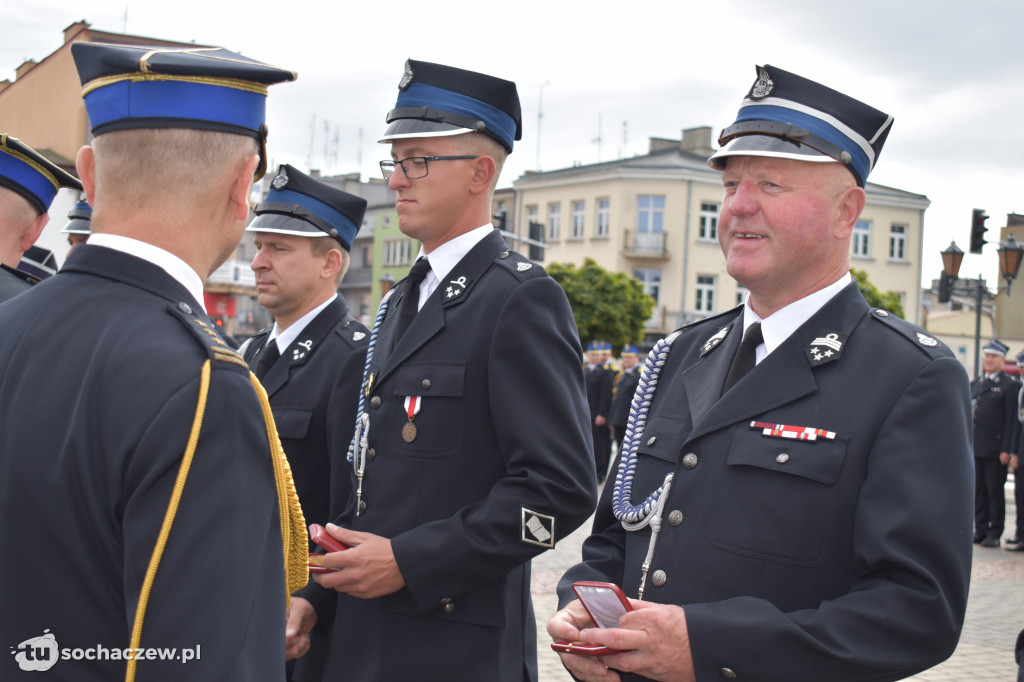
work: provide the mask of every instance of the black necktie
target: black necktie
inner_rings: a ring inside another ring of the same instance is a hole
[[[729,390],[736,382],[756,365],[756,348],[764,341],[760,323],[755,322],[746,329],[739,348],[728,373],[723,390],[723,394]]]
[[[418,309],[420,285],[431,268],[429,262],[426,258],[419,258],[412,267],[406,279],[405,288],[398,320],[398,326],[395,339],[397,340],[401,338],[410,324]]]
[[[280,355],[276,340],[271,340],[264,348],[260,354],[258,361],[257,368],[255,372],[258,379],[263,379],[271,367]]]

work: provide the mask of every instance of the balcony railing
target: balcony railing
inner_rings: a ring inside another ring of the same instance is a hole
[[[663,259],[668,257],[666,246],[666,233],[638,232],[634,230],[624,230],[624,255],[643,258],[656,258]]]

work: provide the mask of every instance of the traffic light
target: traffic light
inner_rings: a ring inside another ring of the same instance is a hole
[[[973,254],[981,254],[983,245],[987,242],[984,238],[984,234],[987,230],[985,223],[989,216],[986,215],[982,209],[973,209],[969,251]]]
[[[938,286],[938,302],[942,304],[949,303],[951,296],[951,279],[942,272],[939,277]]]

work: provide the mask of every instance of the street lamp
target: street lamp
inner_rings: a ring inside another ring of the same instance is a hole
[[[964,286],[956,286],[959,270],[965,253],[952,241],[950,246],[941,252],[944,275],[944,284],[950,293],[962,296],[973,296],[975,300],[976,321],[975,328],[975,349],[974,376],[978,376],[980,368],[979,361],[980,356],[981,314],[983,295],[987,289],[980,275],[976,280],[964,279]],[[997,249],[1001,277],[1007,282],[1005,287],[996,286],[996,293],[1004,290],[1009,297],[1012,283],[1019,271],[1024,250],[1024,246],[1017,243],[1011,234],[1005,242],[1000,243]]]

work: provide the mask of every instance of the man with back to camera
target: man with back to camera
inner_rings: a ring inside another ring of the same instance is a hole
[[[244,360],[223,342],[203,307],[203,282],[236,248],[248,219],[250,189],[265,156],[267,86],[294,79],[294,74],[218,48],[182,50],[76,42],[71,46],[95,140],[78,153],[78,166],[93,213],[90,243],[76,248],[59,273],[0,307],[0,482],[0,580],[6,587],[0,593],[0,640],[12,645],[47,632],[62,650],[86,650],[95,655],[56,661],[49,675],[76,682],[114,679],[179,680],[268,679],[284,670],[284,625],[288,595],[306,582],[306,542],[301,513],[275,431]],[[0,660],[0,677],[6,680],[32,667],[36,648]],[[141,650],[175,650],[170,658],[136,655]],[[61,377],[57,385],[37,380],[40,376]]]
[[[23,254],[35,243],[49,219],[49,208],[61,186],[81,191],[82,187],[79,180],[51,162],[31,148],[5,133],[0,138],[0,303],[28,289],[40,279],[18,269]]]
[[[565,294],[541,267],[509,249],[490,222],[492,197],[503,162],[521,133],[519,99],[513,82],[443,65],[409,60],[382,141],[391,145],[391,159],[380,164],[395,194],[401,232],[421,242],[421,253],[408,278],[397,284],[382,304],[371,343],[353,455],[354,494],[330,534],[352,549],[329,554],[322,562],[341,571],[316,576],[317,582],[340,592],[326,680],[459,680],[520,681],[537,679],[535,621],[530,596],[530,559],[576,529],[592,512],[596,490],[578,332]]]
[[[729,274],[750,291],[743,306],[678,330],[654,347],[644,371],[615,485],[606,487],[580,564],[568,571],[558,586],[561,609],[547,624],[551,638],[606,645],[623,652],[597,657],[561,653],[563,663],[580,680],[896,680],[933,666],[953,653],[963,623],[971,565],[970,397],[965,371],[949,350],[922,330],[882,310],[870,310],[849,274],[850,235],[865,203],[864,184],[891,126],[892,118],[848,96],[772,66],[764,66],[742,104],[737,121],[723,131],[710,165],[721,172],[725,192],[718,231]],[[634,600],[616,629],[596,629],[571,589],[576,580],[614,581]]]
[[[278,169],[266,198],[255,208],[255,216],[246,230],[253,233],[257,252],[252,262],[260,304],[274,316],[274,324],[247,341],[241,352],[266,389],[284,450],[288,457],[305,518],[310,522],[327,523],[332,495],[348,498],[351,467],[344,460],[351,437],[369,330],[352,316],[337,288],[349,267],[351,246],[363,221],[367,201],[313,178],[286,163]],[[290,658],[302,657],[289,667],[289,680],[321,680],[329,640],[319,628],[287,651]],[[321,598],[332,610],[336,594],[311,583],[292,600]]]
[[[66,256],[70,256],[76,247],[86,242],[91,232],[91,220],[92,210],[88,203],[87,199],[83,193],[77,203],[68,213],[68,221],[60,232],[66,234],[69,247]]]

